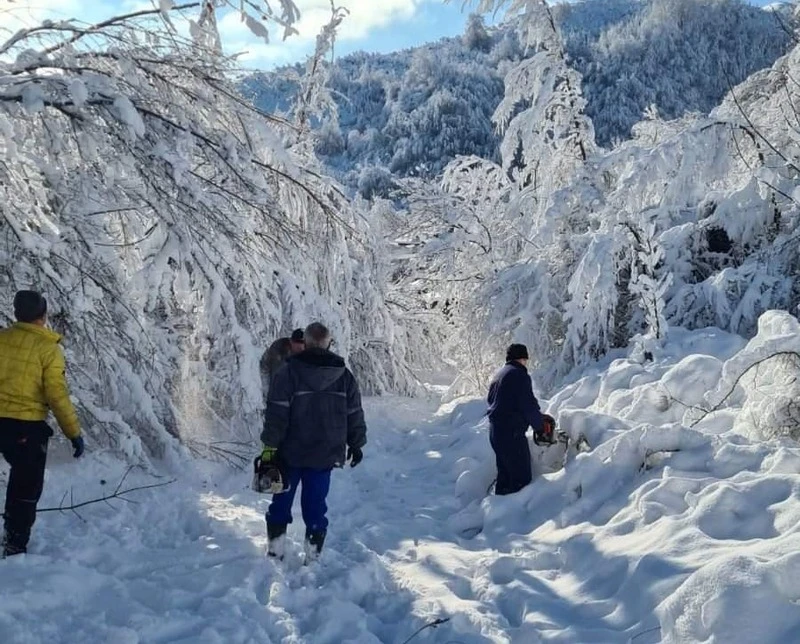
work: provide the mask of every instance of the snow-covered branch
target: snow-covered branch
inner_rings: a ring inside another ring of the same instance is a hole
[[[413,390],[414,379],[404,362],[404,347],[383,297],[380,246],[361,213],[343,197],[343,191],[321,173],[311,152],[282,145],[297,130],[284,119],[260,112],[241,97],[233,80],[234,64],[201,44],[176,39],[161,10],[107,20],[92,28],[92,39],[81,38],[64,47],[62,31],[35,33],[40,53],[22,53],[12,62],[0,62],[0,199],[4,204],[0,227],[8,232],[0,246],[3,271],[0,293],[7,301],[17,287],[42,289],[51,300],[53,326],[62,331],[81,416],[91,435],[137,459],[178,449],[175,438],[205,442],[250,436],[263,404],[258,369],[259,354],[279,334],[317,318],[327,320],[367,391]],[[12,49],[35,44],[28,36],[14,43]]]

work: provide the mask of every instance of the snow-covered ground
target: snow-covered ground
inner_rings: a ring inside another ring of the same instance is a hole
[[[437,412],[434,400],[388,398],[367,400],[370,441],[361,466],[335,473],[330,500],[331,529],[322,560],[309,568],[301,566],[302,521],[291,526],[292,551],[283,565],[266,560],[263,515],[269,500],[248,490],[248,474],[192,461],[171,485],[130,495],[139,503],[92,504],[73,513],[40,514],[29,555],[0,562],[0,642],[14,644],[48,642],[371,643],[437,642],[441,644],[659,642],[779,643],[800,641],[800,449],[790,439],[766,436],[755,417],[781,419],[778,403],[792,384],[781,361],[762,363],[731,389],[739,374],[770,352],[800,350],[800,325],[788,315],[771,313],[762,317],[759,336],[749,343],[720,331],[676,332],[652,362],[642,363],[635,352],[610,357],[545,404],[574,438],[583,433],[592,451],[570,456],[564,470],[542,476],[519,494],[504,498],[485,496],[494,476],[481,401],[458,400]],[[115,486],[125,467],[101,454],[71,463],[63,445],[55,445],[42,506],[58,506],[64,491],[74,488],[74,501],[99,496]],[[133,472],[130,483],[152,482],[150,475]],[[449,621],[413,635],[436,618]]]

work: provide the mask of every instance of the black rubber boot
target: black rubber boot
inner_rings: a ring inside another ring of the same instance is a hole
[[[277,558],[282,560],[284,556],[286,534],[287,528],[287,524],[278,524],[267,522],[268,546],[268,556]]]
[[[321,551],[323,547],[326,535],[326,531],[317,531],[315,532],[307,532],[306,535],[305,544],[306,564],[307,564],[319,558]]]
[[[7,528],[2,537],[2,558],[26,553],[27,549],[26,545],[21,545],[27,540],[19,537],[13,533],[10,533]]]

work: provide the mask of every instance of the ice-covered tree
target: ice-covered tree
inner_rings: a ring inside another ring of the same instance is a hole
[[[665,308],[664,297],[672,282],[672,274],[663,268],[664,250],[659,244],[656,226],[653,222],[648,222],[646,226],[639,226],[632,221],[625,222],[633,242],[628,290],[636,299],[644,318],[645,331],[657,340],[663,340],[667,335],[668,323],[665,317]],[[632,332],[636,331],[635,316],[630,325]]]
[[[759,314],[770,308],[795,309],[800,301],[798,290],[790,276],[798,270],[797,240],[797,91],[795,86],[797,51],[730,91],[724,104],[708,117],[693,114],[674,121],[663,121],[657,108],[648,109],[646,119],[634,128],[634,138],[609,152],[590,146],[591,139],[576,136],[592,128],[571,127],[583,116],[580,101],[570,99],[570,83],[532,84],[549,103],[519,103],[526,79],[560,78],[552,52],[559,52],[546,7],[538,2],[505,3],[533,20],[526,40],[543,48],[533,57],[552,75],[524,75],[525,61],[511,72],[513,86],[505,104],[511,119],[532,118],[524,128],[507,130],[501,148],[508,182],[500,186],[486,178],[499,167],[481,160],[460,160],[448,167],[444,189],[460,199],[451,203],[450,233],[475,216],[492,235],[491,261],[476,249],[460,260],[484,279],[467,283],[458,299],[468,302],[456,323],[484,338],[481,351],[497,355],[501,344],[513,338],[528,342],[542,384],[553,383],[572,370],[637,337],[661,339],[669,326],[697,327],[715,325],[745,335],[753,333]],[[539,151],[540,165],[528,164],[525,148]],[[464,354],[461,361],[466,372],[474,361]],[[481,8],[497,8],[500,3],[487,2]],[[559,126],[547,131],[548,117]]]
[[[437,234],[437,244],[444,249],[462,248],[456,257],[465,273],[460,296],[448,298],[461,302],[455,317],[459,338],[473,337],[462,357],[478,375],[470,380],[481,383],[501,345],[514,337],[528,342],[538,364],[550,363],[565,340],[564,302],[576,253],[569,236],[585,228],[581,199],[565,197],[559,191],[577,177],[594,147],[590,122],[584,115],[579,76],[569,67],[550,8],[544,2],[510,2],[510,12],[522,11],[521,42],[533,52],[509,71],[506,78],[506,95],[494,115],[503,136],[500,165],[476,158],[457,159],[446,168],[442,187],[452,201],[447,229]],[[479,10],[495,10],[505,3],[483,2]],[[480,235],[487,237],[482,244],[477,241]],[[449,274],[458,275],[451,266]]]
[[[518,180],[523,186],[547,184],[546,190],[553,191],[560,180],[585,161],[594,149],[594,136],[591,123],[584,115],[585,101],[582,96],[580,75],[567,63],[566,52],[551,10],[545,1],[520,0],[504,1],[485,0],[478,4],[481,11],[495,11],[508,4],[508,13],[522,13],[521,29],[523,45],[533,52],[531,56],[523,60],[506,75],[505,82],[506,92],[493,117],[504,135],[501,150],[504,167],[519,174]]]
[[[469,15],[462,39],[463,43],[468,49],[473,50],[487,51],[491,48],[493,43],[491,37],[487,32],[485,23],[482,15],[473,13]]]
[[[377,263],[380,249],[366,223],[304,151],[283,147],[298,130],[285,120],[257,110],[237,93],[232,64],[196,32],[186,40],[170,25],[186,15],[209,33],[211,3],[181,8],[162,3],[160,10],[144,10],[89,26],[73,22],[49,23],[16,33],[0,45],[0,217],[1,299],[8,301],[16,288],[40,288],[50,298],[53,327],[64,332],[73,388],[88,435],[135,458],[169,455],[177,440],[196,447],[227,436],[248,438],[259,434],[261,399],[258,359],[265,346],[279,334],[319,317],[334,329],[340,351],[350,356],[367,391],[408,388],[412,375],[395,361],[403,352],[393,320],[385,308]],[[370,351],[382,341],[391,351]]]

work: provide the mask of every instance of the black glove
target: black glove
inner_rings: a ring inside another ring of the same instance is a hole
[[[79,435],[75,438],[71,439],[71,443],[74,449],[74,453],[73,454],[74,458],[80,458],[83,454],[85,450],[85,445],[83,437]]]
[[[351,467],[355,467],[362,461],[363,457],[363,453],[361,447],[349,447],[346,460],[349,460]]]

